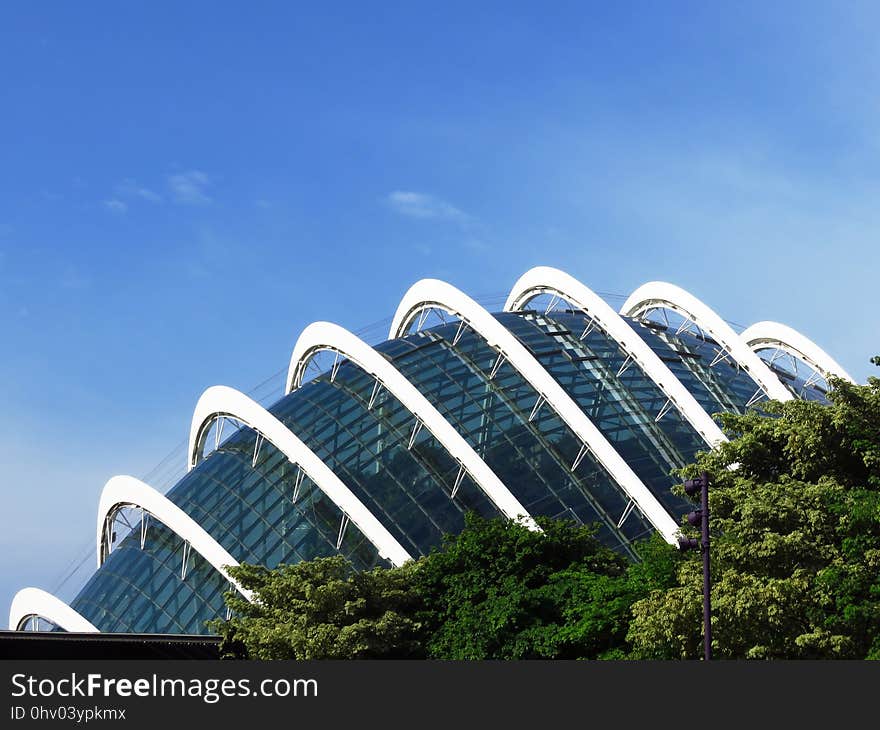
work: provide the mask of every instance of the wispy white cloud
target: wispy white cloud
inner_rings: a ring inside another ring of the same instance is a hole
[[[154,203],[160,203],[163,199],[161,195],[151,189],[141,185],[131,178],[127,178],[117,185],[115,191],[117,196],[132,199],[139,199]]]
[[[198,205],[208,204],[212,202],[212,198],[208,195],[207,190],[212,182],[208,175],[198,170],[191,170],[185,172],[173,174],[168,177],[168,185],[174,201],[181,204]]]
[[[449,220],[463,223],[470,220],[470,216],[460,209],[445,200],[428,194],[410,191],[392,191],[386,198],[386,202],[393,210],[401,215],[412,218],[423,219]]]
[[[110,211],[117,214],[123,214],[127,212],[128,206],[125,202],[116,198],[103,200],[103,206]]]
[[[156,204],[163,202],[163,197],[153,190],[140,184],[132,178],[127,178],[114,186],[112,196],[102,201],[104,208],[114,213],[121,214],[126,213],[131,205],[138,202],[146,201]]]

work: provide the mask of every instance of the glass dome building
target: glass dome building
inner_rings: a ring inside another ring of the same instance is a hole
[[[97,570],[69,605],[36,587],[20,590],[10,609],[10,629],[23,629],[47,623],[61,630],[150,633],[205,633],[205,620],[225,616],[223,593],[231,586],[249,595],[228,576],[227,566],[245,562],[276,566],[341,553],[357,569],[399,564],[429,552],[446,533],[460,531],[467,511],[522,520],[529,526],[539,514],[597,524],[599,538],[618,552],[632,555],[633,543],[657,530],[674,544],[680,517],[690,507],[671,492],[672,472],[725,439],[712,414],[758,408],[763,400],[801,398],[825,402],[831,376],[852,380],[837,362],[807,338],[782,324],[763,321],[739,332],[694,296],[673,285],[653,281],[635,290],[618,311],[583,284],[561,271],[540,266],[521,276],[500,312],[492,314],[460,290],[437,280],[420,280],[403,296],[386,340],[373,348],[342,327],[321,321],[304,329],[293,351],[283,396],[267,409],[238,391],[222,386],[209,388],[195,405],[187,452],[187,473],[165,495],[134,477],[113,477],[103,489],[97,512],[95,543]]]

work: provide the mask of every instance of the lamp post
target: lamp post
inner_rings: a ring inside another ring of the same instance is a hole
[[[684,482],[685,493],[693,497],[699,492],[701,497],[701,509],[690,512],[686,517],[690,525],[701,527],[701,541],[695,538],[679,537],[679,548],[683,550],[701,549],[703,561],[703,614],[704,636],[704,660],[711,660],[711,598],[710,551],[708,492],[710,480],[708,473],[704,472],[698,477]]]

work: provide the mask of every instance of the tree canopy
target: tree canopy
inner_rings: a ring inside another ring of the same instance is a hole
[[[710,513],[712,573],[713,651],[720,658],[880,658],[880,379],[870,378],[866,387],[834,380],[830,406],[799,400],[764,405],[769,417],[754,413],[721,416],[731,441],[710,453],[704,454],[681,474],[688,477],[704,470],[711,474]],[[689,554],[680,566],[675,587],[649,595],[635,603],[628,636],[636,658],[694,658],[701,654],[702,618],[702,579],[700,555]]]
[[[280,565],[273,569],[245,564],[229,568],[229,572],[244,587],[254,592],[256,600],[250,602],[236,591],[227,592],[226,600],[233,616],[227,621],[217,620],[208,625],[223,638],[223,651],[230,656],[271,659],[416,658],[424,657],[420,628],[415,615],[419,597],[412,577],[418,566],[414,562],[397,568],[354,572],[341,555],[289,565]]]
[[[596,540],[593,527],[560,520],[537,519],[544,532],[532,532],[520,524],[500,519],[484,520],[471,516],[463,533],[447,537],[443,547],[424,558],[417,574],[429,656],[440,659],[598,658],[624,651],[628,612],[635,597],[643,595],[646,587],[662,587],[673,579],[677,555],[656,537],[642,546],[645,562],[634,565]]]
[[[379,568],[361,573],[353,572],[339,556],[268,569],[247,564],[229,569],[233,577],[256,595],[253,604],[236,591],[226,594],[233,616],[229,621],[212,621],[211,628],[223,636],[226,654],[266,659],[365,658],[497,659],[540,658],[593,658],[625,655],[629,607],[648,590],[672,584],[679,556],[657,536],[639,546],[645,560],[635,565],[603,545],[594,537],[594,527],[540,517],[541,534],[503,518],[485,519],[469,514],[463,532],[446,536],[443,545],[425,557],[398,568]]]

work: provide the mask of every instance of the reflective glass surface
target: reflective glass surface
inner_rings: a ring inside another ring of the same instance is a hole
[[[666,408],[667,398],[659,388],[621,348],[616,341],[599,328],[589,328],[590,320],[581,315],[557,311],[546,315],[527,311],[498,315],[498,319],[523,343],[577,404],[663,505],[674,515],[689,508],[689,503],[670,492],[675,481],[670,472],[692,461],[697,451],[707,449],[705,442],[675,408]]]
[[[655,322],[645,322],[626,318],[636,333],[644,339],[710,414],[725,412],[743,413],[756,396],[759,386],[748,373],[722,352],[722,348],[710,337],[697,335],[690,331],[679,331]]]
[[[744,413],[750,402],[759,409],[763,396],[753,401],[760,386],[723,351],[719,344],[710,337],[687,330],[680,332],[659,322],[625,318],[633,328],[655,351],[710,415],[721,412]],[[807,383],[811,372],[803,373],[810,368],[801,363],[801,372],[796,375],[782,366],[782,362],[770,363],[771,352],[759,350],[759,354],[777,377],[795,397],[827,403],[824,381]]]
[[[758,355],[785,386],[796,398],[828,404],[828,387],[826,379],[797,357],[772,349],[758,350]]]
[[[229,588],[227,581],[196,552],[189,550],[184,578],[184,541],[159,523],[152,523],[148,526],[143,550],[140,545],[140,528],[131,531],[109,555],[102,566],[87,583],[72,603],[72,607],[102,631],[136,633],[207,633],[204,621],[226,615],[222,593]]]
[[[598,524],[600,538],[614,549],[632,555],[631,543],[653,530],[638,508],[626,512],[630,499],[588,452],[573,470],[581,445],[549,403],[541,403],[535,389],[476,332],[453,321],[380,344],[375,348],[423,394],[496,474],[529,513]],[[443,534],[460,531],[467,510],[489,517],[499,512],[469,475],[459,481],[460,465],[424,425],[370,375],[344,358],[340,365],[277,401],[269,410],[316,453],[412,556],[423,555],[439,544]],[[191,516],[237,560],[272,566],[341,553],[358,570],[387,564],[355,525],[344,521],[342,512],[297,466],[248,427],[234,431],[168,492],[168,498]],[[691,506],[671,493],[671,471],[687,463],[706,445],[657,387],[617,344],[579,311],[527,311],[495,315],[568,394],[676,519]],[[221,593],[230,586],[193,550],[182,575],[184,541],[150,517],[143,549],[138,526],[122,539],[71,605],[103,631],[201,633],[206,620],[225,614]],[[758,390],[754,380],[722,354],[710,337],[629,319],[631,329],[651,347],[707,412],[743,412]],[[825,383],[804,370],[791,372],[775,361],[769,364],[796,396],[825,401]]]
[[[352,523],[346,529],[338,552],[336,546],[343,515],[340,509],[316,487],[308,477],[303,477],[297,490],[297,467],[271,444],[262,439],[255,466],[253,457],[257,439],[253,429],[242,428],[225,441],[169,492],[168,498],[191,516],[240,562],[262,563],[272,568],[279,563],[294,563],[341,552],[358,569],[371,568],[379,562],[377,551]]]
[[[343,362],[333,378],[326,374],[306,383],[299,389],[269,409],[316,453],[406,549],[413,556],[424,554],[440,543],[443,534],[461,531],[465,512],[472,510],[486,517],[499,513],[468,476],[464,478],[453,500],[451,496],[459,470],[458,464],[425,426],[421,426],[395,396],[383,387],[376,394],[371,408],[375,380],[353,363]]]
[[[437,408],[487,463],[530,514],[569,518],[599,525],[601,538],[613,547],[626,551],[631,540],[649,533],[652,529],[638,510],[633,510],[621,526],[617,526],[627,507],[628,498],[589,454],[584,458],[574,472],[571,468],[579,453],[580,444],[552,408],[546,405],[533,412],[539,395],[509,362],[498,363],[498,355],[479,334],[468,328],[459,331],[458,324],[449,324],[381,345],[376,348],[393,358],[394,364]]]

